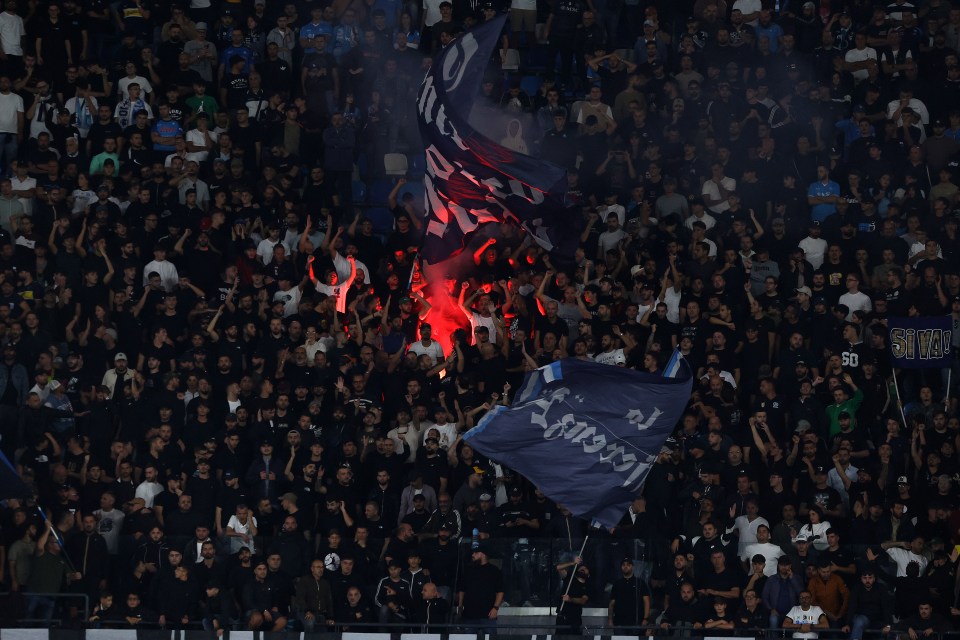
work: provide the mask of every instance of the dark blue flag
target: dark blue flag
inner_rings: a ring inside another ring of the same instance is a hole
[[[427,222],[421,253],[427,263],[436,264],[462,251],[470,236],[480,225],[490,222],[520,224],[543,247],[558,257],[572,257],[576,249],[581,222],[576,219],[577,211],[565,208],[564,199],[566,185],[565,170],[561,167],[503,146],[479,132],[469,121],[491,53],[498,47],[506,16],[501,16],[463,34],[439,53],[426,76],[419,92],[418,103],[419,122],[426,153],[425,198]]]
[[[629,504],[638,493],[663,444],[681,417],[690,395],[692,378],[685,366],[678,378],[667,378],[620,367],[566,358],[528,374],[511,407],[497,406],[463,437],[474,449],[523,474],[550,498],[567,507],[574,515],[599,521],[603,526],[612,527],[619,522]]]
[[[952,359],[952,320],[950,316],[934,316],[932,317],[894,317],[888,318],[889,341],[892,360],[895,367],[904,368],[948,368]]]
[[[13,465],[2,451],[0,451],[0,499],[14,498],[19,499],[24,499],[29,497],[33,494],[30,486],[25,483]]]

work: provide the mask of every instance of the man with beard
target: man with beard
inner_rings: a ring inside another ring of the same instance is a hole
[[[502,573],[498,568],[489,563],[489,547],[485,544],[481,544],[472,550],[471,565],[465,572],[465,578],[457,595],[457,608],[465,625],[471,628],[496,628],[499,610],[505,595]]]
[[[567,585],[566,589],[561,598],[561,603],[558,608],[556,622],[558,630],[565,629],[567,633],[579,635],[583,632],[583,624],[582,620],[583,608],[589,600],[586,584],[590,574],[588,568],[584,565],[581,557],[577,556],[573,561],[557,564],[557,570],[563,584]],[[572,566],[575,573],[574,577],[568,581],[568,571]]]
[[[628,556],[621,561],[621,576],[613,582],[608,609],[608,625],[637,627],[648,625],[651,603],[651,598],[647,585],[634,574],[634,560]]]

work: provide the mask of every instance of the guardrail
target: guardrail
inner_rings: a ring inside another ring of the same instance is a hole
[[[35,610],[37,605],[50,606],[51,617],[28,618],[16,617],[17,622],[27,626],[50,625],[53,620],[63,620],[57,617],[56,612],[71,601],[82,601],[83,620],[87,620],[90,616],[90,599],[87,594],[69,593],[45,593],[20,591],[18,592],[0,592],[0,596],[6,600],[5,617],[10,616],[14,612],[10,610],[17,606],[14,599],[22,598],[21,602],[25,613],[33,600],[38,601],[32,606]]]
[[[294,632],[304,640],[486,640],[492,636],[497,636],[543,640],[544,636],[578,637],[570,634],[542,627],[527,629],[518,626],[485,628],[481,631],[471,630],[465,633],[463,627],[440,625],[421,626],[407,625],[402,629],[381,625],[377,628],[351,624],[350,631],[319,631],[311,633]],[[595,640],[619,640],[629,638],[688,638],[692,640],[712,640],[716,638],[754,638],[758,640],[782,640],[792,637],[792,632],[782,629],[740,629],[727,631],[714,629],[644,629],[613,627],[585,628],[582,636],[591,637]],[[67,640],[67,634],[76,634],[72,640],[102,640],[106,635],[111,640],[138,640],[138,632],[163,632],[165,640],[198,640],[215,636],[196,627],[184,629],[162,629],[156,625],[141,624],[134,628],[104,630],[78,628],[57,630],[57,640]],[[19,640],[54,640],[48,627],[3,627],[1,634]],[[229,640],[235,635],[237,640],[289,640],[291,636],[287,631],[274,632],[268,631],[258,632],[254,635],[247,631],[232,631],[226,628],[219,637]],[[907,640],[907,631],[895,631],[885,634],[880,629],[864,630],[864,638],[876,640]],[[816,632],[819,640],[830,640],[848,638],[850,634],[837,629],[821,629]],[[948,631],[922,636],[925,640],[958,640],[960,632]]]

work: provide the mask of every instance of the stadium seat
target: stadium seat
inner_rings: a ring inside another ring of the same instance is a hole
[[[426,169],[426,163],[425,154],[421,153],[419,154],[414,154],[408,155],[408,171],[410,178],[419,179],[425,175]]]
[[[416,202],[421,202],[424,197],[424,186],[422,182],[407,182],[399,189],[397,196],[400,200],[405,194],[410,193]]]
[[[356,169],[354,179],[365,180],[369,178],[369,164],[367,156],[365,153],[359,153],[355,167]]]
[[[394,186],[393,181],[387,181],[381,180],[370,182],[368,190],[368,203],[372,206],[378,206],[382,207],[387,205],[388,197]]]
[[[518,71],[520,67],[520,54],[518,50],[514,49],[507,49],[505,52],[503,61],[501,67],[502,71]]]
[[[408,169],[408,159],[404,154],[396,153],[387,153],[384,157],[384,168],[387,176],[402,177],[407,175]]]
[[[520,85],[522,91],[532,98],[538,93],[543,82],[541,77],[533,75],[527,75],[522,78]]]
[[[395,220],[392,212],[388,209],[384,207],[373,207],[366,211],[365,216],[372,221],[374,233],[386,239],[393,230]]]
[[[361,204],[366,201],[367,193],[367,188],[364,182],[360,181],[352,181],[352,196],[354,204]]]

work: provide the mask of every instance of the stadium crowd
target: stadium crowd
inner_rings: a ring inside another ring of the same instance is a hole
[[[609,607],[608,624],[718,634],[772,627],[811,639],[828,627],[858,640],[867,628],[916,636],[949,630],[958,618],[956,576],[959,537],[957,369],[901,372],[894,390],[885,329],[887,316],[953,316],[953,347],[960,345],[960,204],[960,9],[943,0],[696,1],[578,0],[487,2],[191,0],[187,6],[149,0],[5,1],[0,25],[0,447],[35,492],[0,502],[0,575],[15,617],[110,627],[150,625],[309,631],[367,623],[462,623],[468,628],[492,628],[502,605],[563,605],[557,624],[579,634],[584,607]],[[686,412],[619,527],[594,532],[582,559],[577,554],[589,527],[510,470],[472,450],[460,437],[496,403],[508,404],[527,371],[566,356],[657,373],[678,347],[697,378]],[[567,204],[583,213],[579,251],[567,267],[514,227],[482,228],[455,271],[430,283],[415,265],[422,235],[423,149],[417,133],[416,91],[432,57],[461,32],[506,11],[509,19],[477,102],[518,122],[502,143],[567,167]],[[88,596],[88,621],[79,603],[60,594]]]

